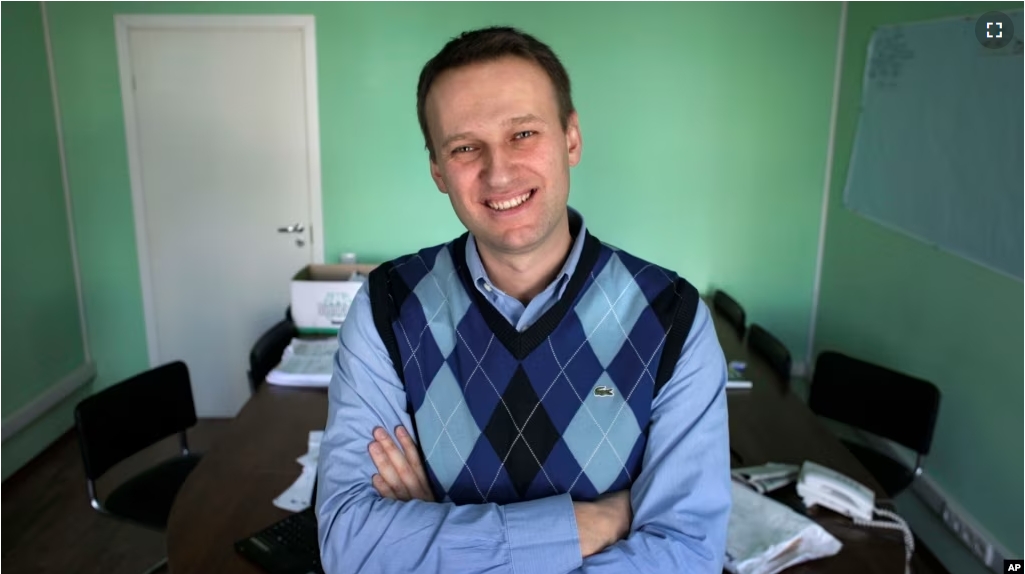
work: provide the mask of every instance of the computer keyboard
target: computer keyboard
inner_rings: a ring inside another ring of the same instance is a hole
[[[320,561],[316,518],[312,507],[277,522],[245,539],[236,542],[235,547],[238,552],[271,574],[324,574]]]

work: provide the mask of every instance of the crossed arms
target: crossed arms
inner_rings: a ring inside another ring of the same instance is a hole
[[[672,377],[654,400],[642,470],[629,490],[609,495],[592,503],[574,501],[566,494],[510,505],[434,503],[411,438],[397,430],[398,446],[383,429],[412,428],[404,389],[372,321],[369,298],[364,288],[355,298],[340,334],[340,346],[330,387],[328,421],[321,447],[316,507],[322,560],[327,573],[358,572],[586,573],[655,572],[721,573],[730,500],[727,416],[725,397],[726,368],[707,307],[701,303]]]

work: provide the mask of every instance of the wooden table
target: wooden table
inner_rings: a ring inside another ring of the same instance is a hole
[[[248,402],[213,449],[207,453],[181,489],[172,509],[167,530],[168,559],[173,574],[217,572],[221,574],[260,574],[260,570],[236,554],[232,543],[288,515],[270,503],[298,477],[301,469],[295,459],[307,451],[308,431],[325,428],[327,411],[326,391],[279,388],[265,384]],[[725,354],[731,360],[746,360],[753,390],[728,392],[730,440],[734,466],[750,466],[770,461],[799,464],[808,459],[833,468],[882,493],[882,488],[811,412],[757,357],[750,356],[735,332],[719,318],[715,316],[716,330]],[[812,511],[809,515],[844,543],[839,555],[790,568],[787,573],[896,574],[903,572],[903,544],[898,532],[856,527],[848,519],[826,511]],[[778,499],[803,513],[803,508],[792,486],[775,495]]]
[[[264,383],[247,403],[223,435],[192,472],[179,492],[172,508],[166,533],[168,563],[173,574],[204,573],[264,573],[235,552],[233,543],[287,516],[289,512],[275,507],[271,502],[299,477],[302,467],[295,461],[308,450],[308,431],[324,429],[327,417],[327,395],[325,390],[283,388]]]
[[[878,482],[789,388],[787,384],[779,379],[762,359],[748,351],[732,328],[721,318],[713,314],[717,335],[726,357],[731,360],[743,360],[748,364],[744,375],[754,383],[750,391],[727,391],[732,467],[752,466],[770,462],[797,464],[810,460],[836,470],[873,489],[879,502],[885,503],[885,492]],[[855,526],[849,519],[827,510],[815,509],[806,512],[794,487],[790,486],[775,493],[772,497],[811,517],[844,544],[842,550],[835,556],[798,565],[787,570],[787,574],[823,573],[836,574],[901,574],[904,570],[904,548],[901,534],[896,531]]]

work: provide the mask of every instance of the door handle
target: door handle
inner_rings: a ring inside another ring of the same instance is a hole
[[[302,223],[295,223],[284,227],[280,227],[276,230],[280,233],[302,233],[305,229]]]

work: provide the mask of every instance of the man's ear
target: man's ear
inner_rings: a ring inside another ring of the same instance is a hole
[[[579,162],[581,158],[583,145],[579,122],[578,113],[575,111],[568,116],[565,134],[570,167],[576,166]]]
[[[447,188],[445,184],[439,166],[433,158],[430,161],[430,168],[431,176],[440,192],[444,194],[448,194]]]

